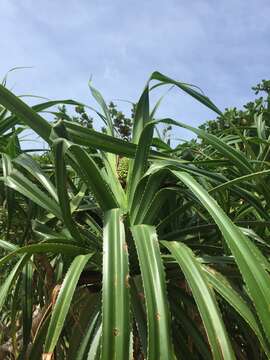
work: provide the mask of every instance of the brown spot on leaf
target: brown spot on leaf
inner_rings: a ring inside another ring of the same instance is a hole
[[[61,285],[59,284],[55,286],[52,291],[51,300],[52,305],[54,305],[56,301],[60,291],[61,287]],[[45,359],[47,360],[46,357]]]
[[[156,317],[157,321],[159,321],[161,317],[162,316],[158,313],[157,312]]]
[[[127,243],[124,243],[123,246],[123,250],[126,252],[128,252],[128,247]]]
[[[130,277],[128,273],[125,278],[125,284],[126,288],[130,288],[129,279]]]
[[[120,333],[119,329],[115,328],[113,328],[113,336],[118,336]]]
[[[141,301],[144,301],[145,300],[144,293],[143,292],[139,292],[138,295]]]

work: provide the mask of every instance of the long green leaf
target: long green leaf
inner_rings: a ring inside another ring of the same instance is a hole
[[[129,312],[129,279],[128,252],[125,237],[125,232],[121,209],[113,209],[105,213],[104,223],[103,248],[103,280],[102,303],[102,328],[101,351],[101,360],[124,360],[129,358],[130,319]]]
[[[219,191],[219,190],[227,188],[235,184],[243,182],[244,180],[248,180],[253,178],[269,174],[270,172],[270,170],[264,170],[262,171],[261,171],[253,173],[236,178],[219,185],[210,190],[210,192],[212,192]]]
[[[8,262],[15,256],[17,256],[21,254],[29,254],[31,255],[37,253],[59,253],[71,255],[84,254],[88,252],[89,251],[85,248],[74,245],[61,243],[39,243],[41,244],[37,244],[27,245],[9,253],[9,254],[4,257],[3,256],[0,260],[0,266],[2,266]]]
[[[19,119],[22,119],[23,122],[31,128],[42,138],[47,142],[49,142],[49,138],[51,130],[51,125],[34,110],[19,98],[2,85],[0,83],[0,104],[1,104],[10,111],[18,116]]]
[[[72,337],[71,345],[70,346],[70,350],[68,354],[68,360],[73,360],[76,356],[76,360],[83,360],[87,358],[87,354],[97,331],[99,328],[101,323],[100,304],[100,298],[91,296],[87,304],[88,306],[83,308],[82,314],[78,322],[78,327],[75,329],[76,333]],[[81,324],[86,322],[87,321],[86,325],[82,332]],[[85,318],[81,319],[82,315]]]
[[[165,84],[170,84],[175,85],[182,90],[215,112],[220,115],[222,115],[222,113],[210,99],[201,93],[200,93],[193,89],[196,87],[182,82],[176,81],[156,71],[156,72],[152,73],[150,80],[157,80],[161,82],[158,86]],[[157,85],[154,86],[155,88]]]
[[[222,319],[221,313],[216,302],[214,294],[207,282],[207,280],[200,265],[190,249],[185,245],[181,243],[164,241],[163,243],[169,250],[181,268],[190,287],[200,313],[212,352],[213,359],[218,360],[230,360],[235,359],[234,353],[228,337],[228,335]]]
[[[13,267],[11,271],[8,276],[3,283],[0,288],[0,310],[1,310],[3,305],[5,302],[9,290],[19,275],[30,256],[31,255],[25,254]]]
[[[182,309],[180,305],[181,298],[179,299],[172,299],[171,302],[172,311],[178,321],[181,328],[181,334],[180,332],[176,338],[176,333],[172,332],[176,343],[181,343],[181,338],[184,333],[191,337],[192,341],[200,354],[201,354],[204,360],[212,360],[211,352],[209,348],[208,344],[203,337],[197,325],[196,321],[189,316],[188,315],[185,310]],[[192,349],[193,353],[193,346]]]
[[[210,214],[218,226],[222,233],[226,242],[234,257],[243,278],[247,286],[249,294],[254,303],[254,304],[268,340],[270,340],[270,323],[268,320],[270,317],[270,308],[269,304],[270,294],[270,285],[269,287],[270,278],[268,273],[262,263],[258,261],[258,258],[249,245],[249,240],[240,229],[238,229],[223,211],[212,197],[208,194],[206,190],[200,185],[188,174],[174,171],[175,176],[181,180],[194,194],[200,201]]]
[[[7,241],[0,239],[0,248],[4,249],[4,250],[9,252],[14,251],[16,251],[18,247],[18,246],[8,241]]]
[[[84,149],[77,145],[71,143],[64,139],[59,139],[55,141],[55,144],[59,142],[63,142],[64,147],[64,151],[69,157],[71,154],[72,165],[76,164],[76,169],[82,178],[82,179],[91,190],[101,207],[105,211],[114,208],[118,208],[118,204],[108,184],[104,179],[102,175],[100,170],[92,158],[88,155]]]
[[[198,129],[183,123],[177,122],[179,127],[180,126],[193,132],[203,139],[214,148],[216,149],[223,155],[228,159],[232,160],[235,165],[237,164],[242,171],[246,174],[253,173],[253,168],[249,161],[243,153],[226,144],[225,142],[214,135],[206,132],[200,129]],[[162,120],[168,121],[169,119]]]
[[[33,299],[33,291],[32,287],[33,277],[33,268],[32,264],[28,262],[25,266],[23,272],[23,285],[24,289],[23,308],[23,348],[21,353],[20,356],[25,355],[28,346],[30,342],[32,325],[32,319],[33,311],[32,313]]]
[[[71,214],[70,201],[67,190],[68,186],[67,176],[66,169],[66,165],[64,160],[65,150],[63,141],[53,142],[54,147],[55,159],[55,169],[57,192],[60,206],[64,222],[74,239],[78,241],[82,240],[81,235]]]
[[[136,109],[134,117],[133,126],[133,135],[132,142],[136,144],[138,143],[144,128],[147,123],[150,119],[149,112],[149,90],[148,81],[143,92],[136,106]]]
[[[54,215],[61,220],[62,216],[59,207],[55,200],[51,198],[34,183],[24,176],[23,174],[16,170],[14,170],[5,180],[6,185],[20,193],[30,199],[34,202],[41,207]]]
[[[142,132],[140,137],[134,161],[130,161],[128,177],[128,187],[127,191],[128,201],[131,207],[132,205],[136,188],[140,180],[143,176],[147,168],[148,156],[149,156],[150,148],[152,142],[153,132],[153,125],[151,124],[145,127]]]
[[[6,186],[5,189],[6,202],[7,210],[7,223],[6,230],[7,238],[9,237],[9,233],[11,228],[13,216],[14,216],[14,202],[15,194],[13,190]],[[2,160],[3,178],[6,179],[11,173],[13,169],[13,165],[10,156],[4,153],[2,153]]]
[[[112,136],[89,129],[75,123],[68,121],[63,121],[69,137],[73,142],[79,145],[88,146],[111,153],[131,158],[134,158],[136,153],[137,145]],[[170,157],[166,154],[151,150],[150,153],[150,159],[169,159]],[[182,163],[186,161],[174,159],[176,163]],[[160,122],[152,122],[154,125]]]
[[[95,330],[93,338],[91,341],[90,348],[86,360],[100,360],[101,352],[101,342],[102,330],[102,326],[100,323],[99,325]]]
[[[25,154],[21,154],[21,155],[14,159],[13,162],[17,165],[19,165],[28,171],[31,175],[35,177],[39,182],[47,191],[53,199],[57,202],[58,202],[57,192],[54,185],[53,184],[50,180],[46,173],[40,168],[39,164],[32,159],[31,156]]]
[[[138,332],[140,339],[140,341],[144,355],[145,357],[147,353],[147,323],[145,310],[143,304],[143,296],[140,295],[142,295],[137,288],[134,278],[130,278],[130,282],[131,303],[133,315],[135,320]]]
[[[111,189],[120,206],[123,210],[127,208],[127,203],[126,194],[119,180],[118,174],[115,170],[114,162],[113,161],[112,162],[109,156],[111,154],[106,154],[103,152],[101,152],[103,162],[105,166],[106,170],[106,179],[105,179],[110,186]]]
[[[170,328],[170,316],[168,306],[164,271],[159,248],[157,236],[154,227],[146,225],[136,225],[131,228],[136,247],[138,254],[144,289],[146,302],[148,329],[148,346],[147,359],[166,360],[166,359],[171,360],[175,358],[172,343]]]
[[[250,309],[246,303],[239,295],[237,291],[233,289],[229,282],[227,281],[225,277],[218,272],[206,266],[204,266],[201,268],[205,271],[208,281],[211,285],[239,314],[249,325],[252,329],[258,338],[268,358],[270,358],[270,350],[269,345],[266,344],[265,340],[261,331],[258,325],[255,317]]]
[[[43,358],[45,360],[49,360],[52,358],[53,352],[63,328],[66,317],[72,300],[73,295],[76,289],[77,283],[79,279],[80,275],[90,258],[91,258],[92,254],[88,254],[86,255],[80,255],[75,258],[72,263],[66,275],[62,285],[58,296],[52,312],[50,323],[49,325],[45,342]]]
[[[114,130],[113,123],[111,118],[110,113],[105,101],[102,96],[100,92],[92,86],[90,82],[88,83],[89,87],[92,94],[95,99],[101,107],[105,116],[105,117],[107,124],[108,134],[112,136],[114,135]]]

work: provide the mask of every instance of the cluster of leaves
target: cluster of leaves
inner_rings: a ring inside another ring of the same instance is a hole
[[[93,128],[93,117],[90,116],[86,113],[85,108],[83,105],[79,105],[75,106],[75,111],[77,115],[73,115],[73,116],[68,115],[66,105],[62,105],[58,107],[58,112],[55,113],[55,120],[66,120],[77,123],[78,124],[84,127],[91,129]]]
[[[42,116],[42,111],[56,105],[82,106],[74,101],[48,102],[30,107],[6,88],[0,85],[0,103],[3,107],[0,117],[0,133],[6,146],[1,147],[2,169],[1,183],[2,221],[5,225],[2,229],[0,268],[1,278],[0,295],[1,359],[89,359],[116,360],[137,359],[159,360],[186,359],[250,359],[259,360],[270,359],[270,262],[270,200],[268,188],[270,169],[269,155],[270,143],[269,115],[266,102],[262,102],[262,110],[255,112],[250,124],[243,129],[237,122],[232,131],[219,133],[209,132],[169,119],[154,120],[155,111],[149,108],[150,90],[165,85],[176,86],[219,115],[219,121],[225,117],[210,99],[198,92],[195,87],[174,80],[156,72],[151,75],[136,106],[132,121],[126,122],[113,105],[107,106],[100,93],[91,86],[90,91],[101,107],[96,113],[106,124],[106,133],[95,131],[92,126],[85,126],[82,107],[76,120],[67,115],[67,110],[57,112],[57,123],[49,123]],[[49,145],[49,163],[44,163],[21,148],[17,129],[29,127]],[[156,126],[161,123],[167,127],[176,126],[190,130],[201,139],[200,143],[194,140],[171,149],[166,133],[160,136]],[[122,127],[133,125],[131,134]],[[150,81],[157,81],[154,87],[149,86]]]
[[[236,108],[229,109],[225,109],[225,111],[222,115],[217,117],[217,119],[209,121],[201,125],[199,128],[203,130],[218,136],[222,136],[230,134],[235,132],[235,127],[239,131],[243,132],[244,129],[247,136],[247,130],[249,130],[248,134],[252,135],[255,133],[252,129],[254,124],[254,118],[262,117],[263,120],[266,121],[266,125],[270,126],[269,120],[270,116],[270,81],[263,80],[263,81],[252,88],[257,96],[261,92],[266,95],[249,102],[245,105],[243,111]]]
[[[131,114],[130,118],[126,117],[123,112],[117,109],[117,105],[112,102],[110,102],[108,106],[108,110],[110,117],[111,117],[114,128],[118,136],[124,140],[129,141],[131,140],[132,127],[136,106],[136,104],[132,104],[131,113]],[[108,133],[106,127],[103,127],[102,130],[104,133]]]

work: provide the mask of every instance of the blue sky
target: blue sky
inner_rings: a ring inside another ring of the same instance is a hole
[[[103,1],[83,0],[0,0],[0,78],[13,66],[33,66],[33,68],[10,74],[8,86],[17,94],[34,94],[51,98],[71,98],[93,105],[87,83],[91,73],[93,77],[93,85],[99,89],[107,100],[116,99],[137,100],[150,73],[157,70],[178,80],[198,85],[220,108],[240,106],[252,98],[253,94],[250,88],[264,78],[269,78],[270,50],[270,0],[228,0],[224,1],[202,0],[183,1],[165,0],[132,1],[126,0]],[[215,117],[213,113],[183,94],[175,88],[166,98],[160,111],[160,116],[168,116],[196,126],[207,120]],[[185,132],[177,130],[175,137],[187,137]],[[126,105],[119,103],[126,110]]]

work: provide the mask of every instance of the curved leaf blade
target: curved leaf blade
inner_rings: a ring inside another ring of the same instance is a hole
[[[108,184],[104,179],[102,175],[100,170],[90,155],[88,155],[84,149],[79,146],[69,142],[64,139],[59,139],[55,141],[55,147],[58,142],[63,143],[64,149],[63,151],[71,158],[72,162],[72,166],[76,167],[75,170],[79,173],[83,180],[93,193],[99,204],[104,211],[118,207],[118,204]]]
[[[232,287],[223,275],[212,269],[206,266],[202,266],[202,268],[205,272],[207,279],[210,284],[214,289],[216,291],[230,304],[249,325],[252,329],[258,338],[268,358],[270,358],[270,351],[269,347],[266,343],[259,327],[256,319],[252,312],[246,303]]]
[[[51,130],[51,125],[34,110],[19,98],[2,85],[0,83],[0,103],[6,108],[10,111],[18,116],[18,118],[22,119],[24,123],[34,130],[37,134],[47,142],[49,142],[49,138]]]
[[[236,227],[229,218],[223,211],[216,202],[201,185],[196,182],[189,174],[173,171],[173,174],[181,180],[193,193],[200,201],[207,210],[214,220],[223,234],[224,238],[234,257],[243,278],[247,286],[249,294],[254,303],[256,309],[260,320],[269,341],[270,339],[270,323],[268,320],[270,317],[270,277],[261,261],[258,261],[258,255],[252,251],[252,248],[249,244],[250,241],[237,226]],[[261,253],[259,257],[264,257]],[[264,262],[268,262],[265,258]]]
[[[213,293],[207,282],[207,280],[198,262],[190,249],[185,245],[181,243],[163,241],[163,243],[169,250],[178,263],[185,276],[198,307],[211,348],[213,357],[216,360],[221,360],[225,359],[230,360],[235,359],[235,357],[222,317]]]
[[[72,300],[73,295],[76,289],[77,283],[79,279],[80,275],[90,258],[91,258],[92,254],[88,254],[86,255],[80,255],[75,258],[72,263],[65,277],[55,304],[53,309],[49,325],[45,342],[43,358],[46,360],[51,360],[53,352],[64,325],[65,320]]]
[[[161,258],[156,232],[154,227],[147,225],[136,225],[131,228],[137,251],[139,259],[145,295],[147,312],[148,332],[148,348],[147,359],[167,360],[171,360],[175,358],[172,342],[170,328],[170,316],[168,306],[165,279],[165,275]]]

